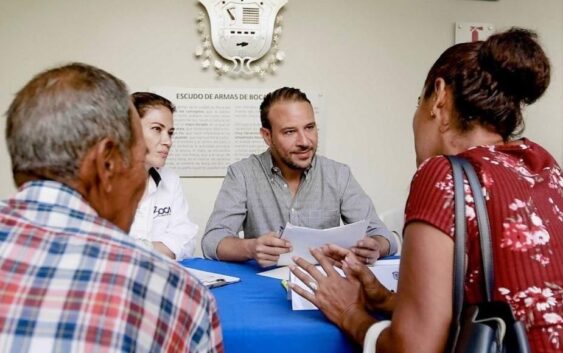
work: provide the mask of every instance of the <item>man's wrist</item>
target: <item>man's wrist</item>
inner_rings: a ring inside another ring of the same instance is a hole
[[[245,261],[250,260],[255,258],[255,252],[256,248],[255,241],[257,239],[242,239],[236,236],[227,236],[220,240],[217,246],[216,251],[216,259],[224,261]]]
[[[380,250],[380,258],[382,257],[389,256],[390,254],[390,250],[391,244],[389,240],[385,236],[379,235],[373,235],[372,238],[378,242]]]
[[[256,238],[252,238],[250,239],[242,239],[241,241],[243,242],[244,246],[244,252],[246,256],[249,260],[252,259],[256,259],[256,252],[257,240]]]

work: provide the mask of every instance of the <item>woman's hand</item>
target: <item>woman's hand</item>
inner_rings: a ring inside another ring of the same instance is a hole
[[[332,265],[335,260],[327,258],[320,249],[312,249],[311,253],[317,260],[326,274],[326,276],[313,265],[301,258],[294,258],[295,263],[299,266],[291,265],[290,269],[302,282],[310,288],[312,292],[306,290],[296,285],[290,284],[291,289],[315,305],[333,322],[342,329],[358,343],[362,345],[366,331],[375,321],[365,309],[364,295],[359,280],[350,274],[347,265],[343,264],[342,268],[347,277],[342,277]]]
[[[391,314],[394,308],[395,300],[395,295],[380,283],[368,267],[359,260],[352,251],[335,245],[328,245],[322,247],[323,254],[338,264],[338,267],[347,267],[348,272],[347,277],[352,276],[356,278],[361,284],[363,291],[366,306],[369,310],[382,312],[387,314]]]
[[[353,311],[360,311],[364,310],[365,304],[364,296],[361,284],[355,277],[349,275],[347,267],[343,265],[343,270],[347,277],[343,277],[336,271],[332,265],[332,261],[325,257],[320,249],[312,249],[311,253],[317,260],[326,274],[324,274],[313,265],[307,261],[299,257],[293,258],[297,266],[290,265],[291,272],[296,276],[306,285],[312,290],[312,293],[296,285],[291,285],[291,289],[315,305],[333,322],[340,326],[347,314]]]

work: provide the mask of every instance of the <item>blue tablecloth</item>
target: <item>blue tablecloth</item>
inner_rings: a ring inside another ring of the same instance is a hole
[[[257,275],[262,269],[253,261],[242,264],[224,262],[201,259],[182,260],[182,266],[239,277],[241,282],[211,289],[217,300],[220,319],[222,327],[226,353],[253,353],[297,353],[301,352],[312,353],[343,353],[356,351],[360,349],[334,325],[328,321],[320,311],[292,311],[291,302],[286,299],[286,292],[279,280]]]

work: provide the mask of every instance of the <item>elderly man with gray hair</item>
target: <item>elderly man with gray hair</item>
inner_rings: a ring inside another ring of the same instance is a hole
[[[139,246],[127,235],[146,182],[145,161],[146,148],[142,137],[139,117],[131,103],[125,83],[104,71],[84,64],[72,64],[42,72],[18,92],[7,113],[6,137],[11,159],[14,180],[19,189],[15,196],[0,203],[0,352],[80,352],[84,351],[117,352],[223,352],[222,339],[215,301],[210,292],[178,265],[159,254]]]

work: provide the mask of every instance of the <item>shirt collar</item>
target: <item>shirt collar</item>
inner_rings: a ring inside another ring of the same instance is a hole
[[[316,167],[317,161],[317,155],[315,152],[315,156],[314,154],[312,161],[310,165],[304,172],[306,178],[307,178],[312,170]]]
[[[62,209],[77,210],[83,213],[90,215],[98,216],[98,213],[92,208],[78,191],[66,185],[56,181],[50,180],[35,180],[23,184],[19,189],[15,197],[16,200],[28,201],[32,201],[49,205],[56,206]]]
[[[150,176],[154,181],[157,187],[162,179],[159,173],[156,168],[152,167],[151,167],[148,172]]]
[[[80,193],[68,186],[56,181],[48,180],[35,180],[23,184],[19,189],[13,200],[28,205],[24,209],[20,209],[23,215],[32,222],[39,225],[56,230],[66,229],[70,223],[77,223],[69,221],[72,219],[80,219],[89,222],[100,222],[100,218],[97,212],[88,203]]]

